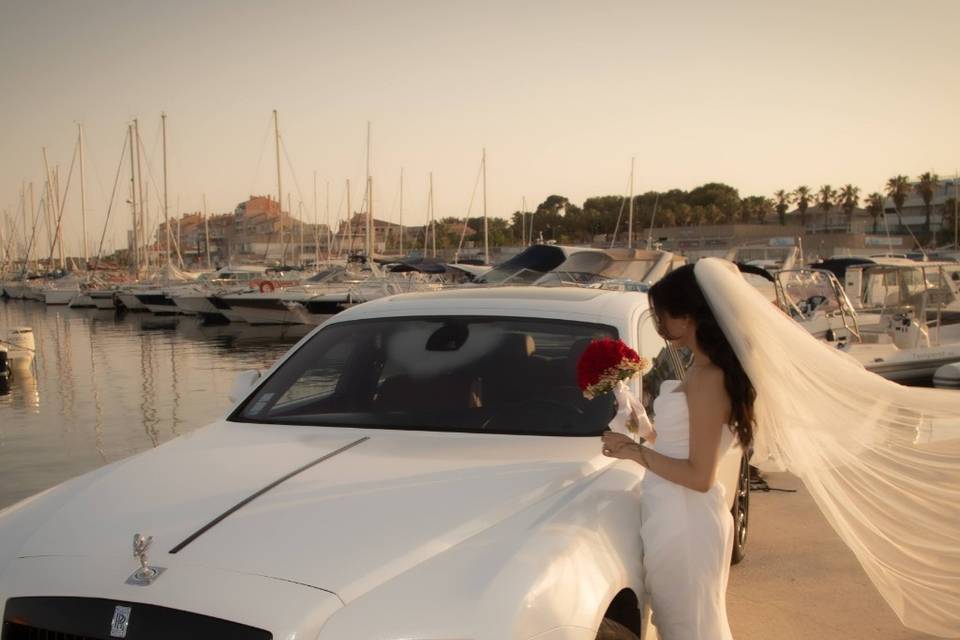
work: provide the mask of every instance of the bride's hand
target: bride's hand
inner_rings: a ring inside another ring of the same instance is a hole
[[[632,445],[636,442],[631,438],[623,434],[612,431],[606,431],[601,435],[603,445],[602,452],[605,456],[615,458],[624,459],[629,449],[626,445]]]

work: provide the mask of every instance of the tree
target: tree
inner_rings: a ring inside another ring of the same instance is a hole
[[[848,232],[852,230],[852,221],[853,213],[859,202],[859,195],[860,189],[850,184],[848,184],[841,188],[838,197],[842,209],[845,213],[847,218],[847,228]]]
[[[570,203],[567,198],[559,195],[551,195],[538,206],[530,220],[534,242],[542,232],[544,240],[560,240],[563,218],[562,213]]]
[[[878,222],[879,216],[884,212],[884,197],[881,193],[874,192],[867,196],[867,204],[866,209],[873,220],[873,233],[878,233]]]
[[[693,206],[714,206],[719,210],[718,221],[726,221],[733,222],[738,218],[741,202],[738,190],[728,185],[720,183],[708,183],[692,190],[687,199],[687,203]]]
[[[900,227],[904,226],[902,218],[902,208],[909,191],[909,180],[907,176],[902,175],[898,175],[888,179],[886,186],[886,195],[893,200]]]
[[[768,217],[774,210],[774,202],[769,198],[758,196],[757,207],[755,214],[757,220],[761,225],[765,223]]]
[[[938,175],[931,172],[925,172],[919,176],[919,180],[915,187],[915,192],[920,195],[924,203],[925,213],[925,230],[928,235],[931,231],[931,221],[932,203],[934,192],[940,183]]]
[[[776,199],[775,209],[778,215],[779,222],[782,226],[786,224],[786,220],[785,215],[789,208],[789,204],[792,202],[793,198],[791,194],[780,188],[774,195]]]
[[[742,199],[740,219],[744,223],[749,223],[755,221],[760,224],[764,224],[767,217],[773,210],[774,201],[762,196],[750,196]]]
[[[837,197],[837,192],[829,185],[823,185],[817,193],[817,205],[824,211],[824,231],[826,231],[828,226],[828,219],[829,213],[835,205]]]
[[[625,206],[625,199],[621,196],[601,196],[586,199],[583,204],[584,213],[591,221],[595,234],[613,234],[621,208]]]
[[[941,208],[942,221],[941,234],[942,241],[949,244],[954,242],[957,237],[956,232],[958,220],[958,216],[957,199],[952,197],[945,201]]]
[[[812,195],[810,188],[804,185],[801,186],[797,187],[791,195],[791,199],[796,202],[800,215],[800,221],[801,227],[806,228],[806,212],[810,203]]]
[[[689,226],[695,224],[693,208],[689,204],[681,203],[676,206],[674,214],[677,224],[683,226]]]

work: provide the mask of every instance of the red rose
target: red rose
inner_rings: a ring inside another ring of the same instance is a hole
[[[592,341],[581,355],[577,364],[577,384],[588,398],[611,390],[618,380],[626,379],[642,370],[645,362],[635,351],[619,339],[604,338]]]

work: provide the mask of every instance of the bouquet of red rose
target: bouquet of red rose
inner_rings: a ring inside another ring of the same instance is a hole
[[[639,435],[644,439],[652,440],[655,436],[655,432],[642,404],[630,390],[625,381],[648,368],[648,362],[622,341],[608,338],[593,340],[580,356],[577,365],[577,383],[586,398],[592,399],[599,395],[612,391],[616,397],[618,408],[617,414],[609,425],[612,430],[631,435]]]

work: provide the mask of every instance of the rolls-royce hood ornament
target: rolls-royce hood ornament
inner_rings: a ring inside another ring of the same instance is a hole
[[[131,585],[140,586],[148,586],[158,578],[165,570],[165,568],[159,567],[149,566],[147,559],[147,551],[152,542],[152,536],[145,536],[138,533],[133,536],[133,557],[139,561],[140,567],[127,579],[126,583]]]

